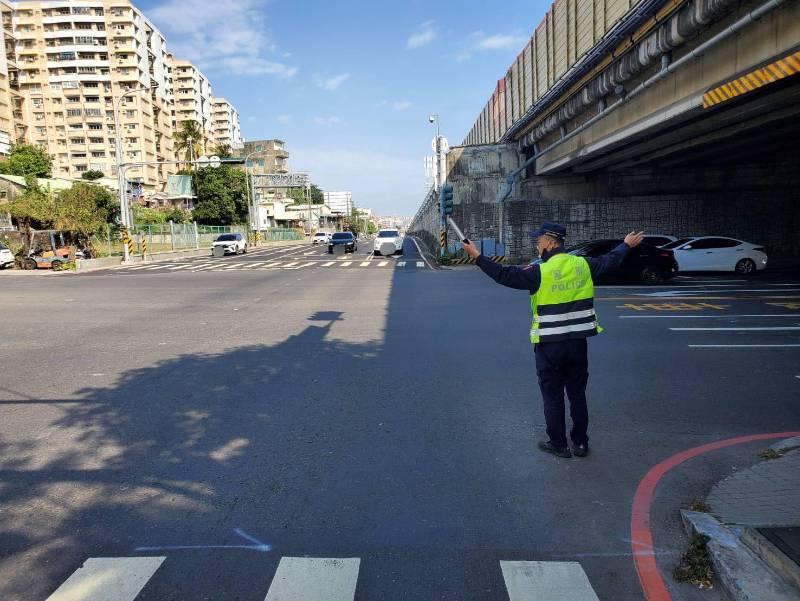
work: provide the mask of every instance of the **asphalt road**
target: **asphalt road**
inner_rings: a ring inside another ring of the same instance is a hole
[[[800,279],[693,276],[657,288],[601,287],[597,304],[605,333],[591,341],[589,398],[592,455],[563,461],[535,450],[545,429],[528,336],[529,307],[527,294],[499,287],[473,267],[430,270],[408,240],[403,257],[370,259],[363,243],[357,258],[331,259],[309,245],[212,260],[196,259],[179,269],[116,269],[84,274],[4,274],[0,279],[0,312],[4,317],[0,359],[0,599],[44,601],[72,575],[95,601],[110,587],[102,575],[117,574],[136,600],[274,600],[298,587],[305,599],[322,590],[328,599],[378,599],[502,600],[545,597],[513,597],[513,561],[540,562],[537,582],[565,587],[558,598],[578,599],[590,589],[602,600],[644,599],[631,557],[630,518],[633,493],[646,470],[670,455],[705,442],[738,435],[795,429],[800,425]],[[746,465],[761,447],[751,445],[697,458],[663,479],[652,505],[652,526],[657,559],[675,599],[719,599],[717,591],[698,593],[667,578],[684,541],[676,511],[739,465]]]

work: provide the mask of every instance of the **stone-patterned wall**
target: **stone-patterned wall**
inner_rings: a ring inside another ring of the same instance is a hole
[[[513,146],[454,147],[448,157],[448,182],[454,186],[454,219],[470,238],[498,238],[501,208],[503,212],[503,228],[507,255],[514,261],[527,261],[532,256],[534,245],[527,233],[547,219],[566,225],[569,245],[600,238],[617,238],[634,229],[678,236],[705,235],[731,236],[764,245],[772,258],[800,258],[800,170],[790,161],[724,168],[698,167],[694,169],[605,172],[590,175],[533,177],[518,180],[513,193],[502,205],[496,203],[497,192],[505,176],[518,167],[523,159]],[[434,251],[438,245],[438,214],[436,201],[431,203],[411,228],[423,232],[421,237]]]

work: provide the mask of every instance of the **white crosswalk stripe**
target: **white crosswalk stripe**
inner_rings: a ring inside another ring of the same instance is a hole
[[[265,601],[353,601],[360,572],[360,558],[282,557],[266,593]],[[133,601],[156,573],[167,557],[143,557],[88,558],[83,565],[70,575],[46,601]],[[499,561],[509,601],[599,601],[581,565],[577,562]]]
[[[264,601],[352,601],[354,598],[360,563],[360,558],[337,559],[282,557],[266,597]]]
[[[382,261],[378,263],[378,267],[384,267],[388,265],[388,261]]]
[[[599,601],[580,564],[573,562],[508,561],[500,561],[501,567],[510,601],[560,601],[564,600],[577,601]]]
[[[52,594],[48,597],[46,601],[133,601],[144,587],[166,558],[162,557],[124,557],[120,558],[90,558],[77,570]]]

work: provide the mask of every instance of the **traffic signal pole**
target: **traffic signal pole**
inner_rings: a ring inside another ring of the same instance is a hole
[[[440,256],[444,256],[447,248],[447,238],[448,218],[453,212],[453,186],[449,184],[443,184],[440,189],[439,202],[440,224]]]

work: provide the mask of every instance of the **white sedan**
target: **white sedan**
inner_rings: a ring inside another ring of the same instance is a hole
[[[403,238],[399,231],[395,229],[381,229],[378,233],[374,241],[373,255],[391,255],[402,252],[403,244]]]
[[[733,271],[744,276],[766,268],[768,258],[763,247],[733,238],[708,236],[684,238],[663,246],[663,249],[672,250],[680,272],[693,271]]]

